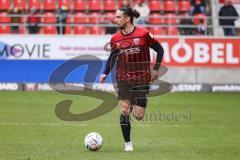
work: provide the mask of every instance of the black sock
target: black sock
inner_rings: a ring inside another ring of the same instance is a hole
[[[130,133],[131,127],[130,120],[129,116],[125,116],[121,114],[120,117],[120,123],[122,132],[125,142],[129,142],[131,141],[130,138]]]

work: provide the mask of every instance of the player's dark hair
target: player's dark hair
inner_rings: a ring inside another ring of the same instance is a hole
[[[123,14],[130,17],[130,21],[133,25],[133,18],[138,18],[140,15],[140,13],[134,9],[128,7],[125,7],[118,9],[123,12]]]

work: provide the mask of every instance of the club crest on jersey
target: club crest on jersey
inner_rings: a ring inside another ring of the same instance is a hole
[[[136,38],[133,40],[136,45],[138,45],[140,42],[140,38]]]
[[[154,37],[151,32],[149,32],[149,36],[153,39]]]

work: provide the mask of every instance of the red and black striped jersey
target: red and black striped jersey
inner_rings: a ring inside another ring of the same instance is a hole
[[[149,47],[153,44],[157,42],[150,33],[146,30],[142,28],[136,27],[134,27],[134,30],[130,33],[126,35],[124,34],[120,31],[113,35],[110,43],[112,50],[116,51],[117,57],[116,73],[116,77],[117,81],[124,81],[133,82],[138,84],[142,84],[150,82],[151,78],[150,67],[150,49]]]

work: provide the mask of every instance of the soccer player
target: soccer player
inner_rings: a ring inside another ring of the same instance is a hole
[[[112,36],[110,44],[111,48],[111,52],[109,57],[106,63],[106,66],[103,74],[100,75],[99,80],[102,84],[103,83],[116,62],[116,76],[118,91],[118,97],[121,110],[120,119],[120,123],[123,136],[125,143],[125,151],[133,151],[133,147],[132,142],[130,138],[130,134],[131,126],[129,117],[131,111],[134,118],[138,120],[142,120],[144,115],[145,110],[147,103],[147,97],[149,90],[149,82],[150,82],[158,78],[159,74],[158,70],[160,66],[164,52],[162,47],[156,39],[145,29],[134,26],[133,22],[134,18],[138,18],[140,15],[137,11],[130,8],[122,8],[116,11],[115,22],[117,24],[119,31]],[[151,69],[150,62],[150,48],[157,52],[157,56],[155,65]]]

